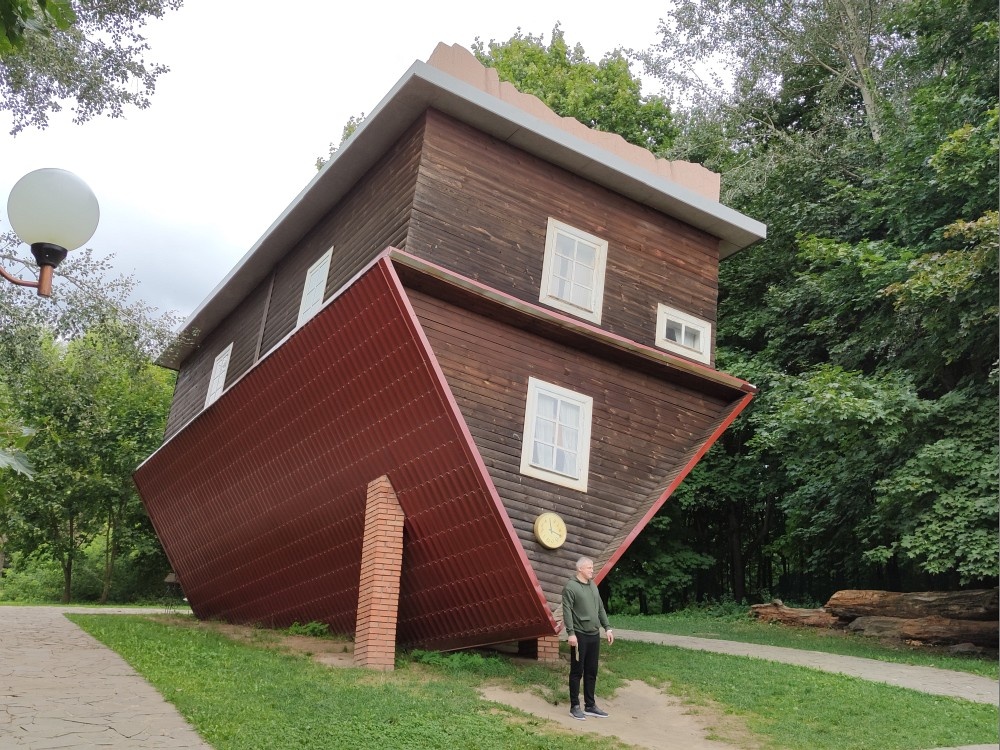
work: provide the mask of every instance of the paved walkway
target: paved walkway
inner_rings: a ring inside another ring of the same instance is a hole
[[[162,697],[122,659],[64,618],[64,611],[119,613],[148,610],[35,607],[0,607],[0,750],[46,750],[59,747],[80,750],[104,748],[195,750],[212,750]],[[928,692],[997,705],[1000,700],[997,682],[963,673],[812,652],[723,641],[620,630],[615,633],[620,638],[783,661]],[[961,750],[1000,750],[1000,745],[984,745]]]
[[[1000,682],[963,672],[891,663],[876,660],[811,651],[684,636],[680,636],[615,629],[615,637],[627,640],[633,640],[726,654],[746,656],[799,665],[829,672],[833,672],[928,693],[995,705],[1000,705]]]
[[[62,608],[0,606],[0,749],[5,750],[45,750],[59,748],[82,750],[113,748],[191,750],[212,750],[174,708],[123,660],[64,617]],[[113,610],[80,609],[89,613]]]

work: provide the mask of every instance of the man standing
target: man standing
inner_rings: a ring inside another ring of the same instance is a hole
[[[576,562],[576,573],[565,585],[562,596],[563,622],[567,631],[571,665],[569,681],[570,703],[570,714],[574,719],[584,720],[587,716],[605,718],[609,715],[597,706],[595,700],[595,689],[598,670],[600,643],[600,627],[605,628],[608,645],[612,645],[614,638],[597,586],[593,581],[594,573],[594,563],[590,558],[582,557]],[[579,691],[581,678],[583,679],[584,697],[584,707],[581,711]]]

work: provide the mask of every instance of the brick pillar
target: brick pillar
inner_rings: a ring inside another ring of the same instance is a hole
[[[540,637],[537,641],[537,658],[538,662],[555,663],[559,661],[559,648],[560,640],[558,635]]]
[[[388,477],[384,475],[368,484],[355,639],[354,660],[357,665],[385,671],[394,670],[395,641],[402,555],[404,515]]]
[[[518,641],[518,656],[524,658],[535,659],[541,662],[555,663],[559,661],[559,638],[556,634],[555,636],[547,636],[535,639],[524,640]]]

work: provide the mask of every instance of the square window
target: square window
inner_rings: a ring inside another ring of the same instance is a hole
[[[534,378],[529,378],[523,435],[521,473],[581,491],[587,491],[592,410],[592,398]]]
[[[326,284],[332,257],[332,247],[310,267],[306,274],[297,321],[297,327],[302,325],[313,317],[323,304]]]
[[[710,362],[710,353],[712,330],[711,323],[666,306],[660,303],[657,311],[656,334],[655,342],[656,346],[707,364]]]
[[[224,389],[226,377],[233,347],[231,342],[215,359],[212,372],[209,383],[205,403],[205,409],[221,396]]]
[[[597,324],[601,323],[604,282],[608,242],[549,217],[539,300],[547,305]]]

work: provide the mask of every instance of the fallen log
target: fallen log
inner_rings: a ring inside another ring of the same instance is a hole
[[[934,616],[956,620],[971,620],[992,621],[995,627],[1000,616],[998,588],[984,590],[974,590],[951,592],[922,592],[904,593],[874,590],[843,590],[835,592],[823,608],[841,618],[847,619],[866,616],[877,616],[910,619],[916,619]]]
[[[848,630],[868,636],[914,641],[924,644],[950,644],[969,643],[995,650],[998,648],[998,627],[996,622],[976,620],[962,620],[933,616],[915,619],[875,616],[863,616],[855,619],[847,626]]]
[[[843,623],[835,616],[823,609],[811,609],[789,608],[777,599],[770,603],[764,604],[751,605],[751,612],[756,618],[766,622],[775,622],[787,625],[829,628],[842,627]]]

